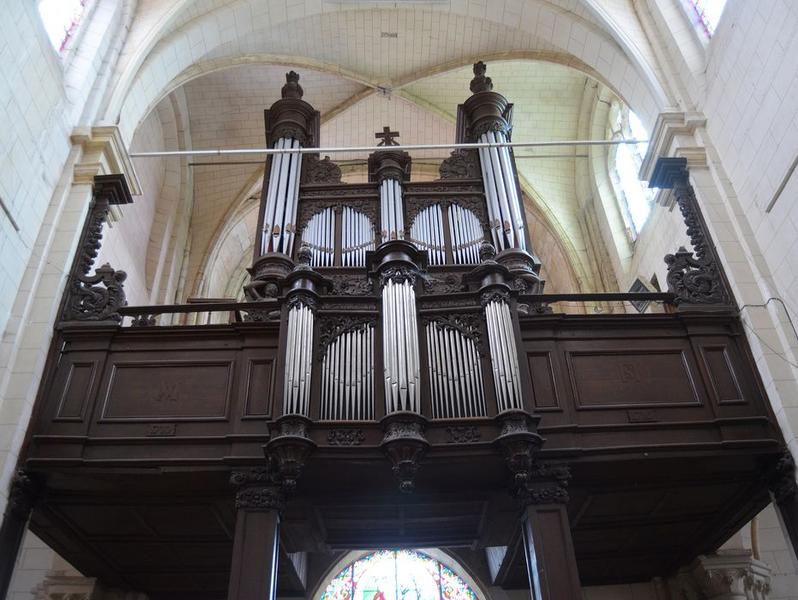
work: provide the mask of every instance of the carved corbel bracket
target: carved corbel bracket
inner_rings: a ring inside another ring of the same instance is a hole
[[[235,470],[231,472],[230,483],[238,489],[236,496],[236,509],[245,510],[254,512],[275,510],[279,512],[283,510],[285,499],[276,473],[266,467],[259,467],[249,469]]]
[[[693,252],[681,248],[674,254],[666,255],[668,291],[676,295],[675,304],[684,306],[713,305],[727,306],[734,303],[713,243],[710,237],[706,223],[701,213],[694,190],[689,181],[686,158],[660,158],[657,162],[648,186],[672,190],[686,225]]]
[[[102,245],[103,229],[111,206],[132,203],[132,196],[123,175],[103,175],[94,178],[93,195],[66,290],[61,317],[61,321],[79,321],[120,323],[123,319],[117,310],[127,304],[123,284],[127,276],[125,272],[116,270],[106,263],[89,275]]]
[[[382,422],[385,433],[381,446],[393,465],[393,472],[399,481],[399,488],[402,493],[412,493],[415,488],[415,477],[420,463],[430,446],[424,435],[426,419],[417,413],[403,412],[391,414],[385,417]]]
[[[312,423],[309,419],[298,415],[286,415],[276,420],[276,430],[269,441],[264,447],[265,454],[274,463],[278,479],[285,493],[292,493],[295,489],[299,477],[308,457],[317,446],[310,438],[308,434],[309,428]]]
[[[500,434],[493,443],[500,449],[513,476],[511,490],[514,495],[521,497],[527,493],[529,483],[532,479],[536,456],[545,441],[536,431],[541,417],[531,415],[523,410],[502,412],[496,418],[501,427]]]

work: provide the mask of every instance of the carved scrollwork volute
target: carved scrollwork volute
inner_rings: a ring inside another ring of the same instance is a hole
[[[95,177],[92,200],[84,226],[80,242],[67,286],[61,319],[65,321],[107,321],[119,323],[123,319],[117,310],[127,304],[123,284],[127,276],[125,272],[116,270],[107,263],[89,274],[102,246],[102,231],[111,206],[131,203],[132,199],[124,175],[107,175]]]
[[[689,181],[689,173],[686,167],[686,158],[659,158],[650,182],[650,187],[671,188],[687,228],[687,233],[693,248],[692,253],[681,246],[676,253],[666,255],[668,291],[676,295],[674,302],[678,304],[707,304],[726,305],[732,303],[732,298],[721,270],[721,266],[697,201],[694,190]]]

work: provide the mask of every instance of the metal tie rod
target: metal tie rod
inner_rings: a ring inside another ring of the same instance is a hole
[[[367,146],[316,148],[295,147],[291,148],[212,149],[200,150],[161,151],[129,153],[132,158],[145,158],[171,156],[200,156],[245,155],[308,154],[314,153],[327,154],[354,152],[371,152],[394,151],[398,149],[405,151],[411,150],[469,149],[510,147],[515,148],[563,146],[597,146],[646,144],[649,140],[625,139],[623,140],[578,140],[523,142],[490,142],[468,143],[434,144],[422,144],[395,146]]]

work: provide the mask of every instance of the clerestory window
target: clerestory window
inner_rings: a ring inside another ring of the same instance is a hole
[[[707,38],[711,38],[714,33],[719,21],[727,0],[683,0],[689,16],[695,27],[705,34]]]
[[[638,177],[639,170],[648,147],[647,143],[642,144],[621,144],[614,146],[608,154],[610,176],[623,218],[631,239],[636,239],[650,215],[655,194]],[[637,116],[624,105],[617,101],[612,103],[608,123],[607,138],[615,140],[648,140],[648,134]]]
[[[60,54],[64,53],[74,38],[86,13],[87,5],[90,0],[39,0],[38,9],[43,25],[54,48]]]

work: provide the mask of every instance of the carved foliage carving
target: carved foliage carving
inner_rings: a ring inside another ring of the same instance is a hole
[[[325,276],[332,282],[332,288],[329,295],[356,296],[372,295],[373,291],[372,281],[361,273],[336,274],[332,273]]]
[[[339,316],[327,316],[322,319],[320,324],[319,347],[319,361],[323,360],[329,346],[332,342],[342,334],[351,331],[361,328],[367,324],[372,324],[376,323],[376,315],[343,315]]]
[[[673,192],[687,228],[687,232],[694,251],[689,253],[683,246],[674,254],[666,255],[668,290],[676,295],[675,303],[702,304],[726,304],[731,301],[720,270],[720,266],[700,212],[693,188],[690,184],[686,168],[682,168],[673,177]]]
[[[230,483],[239,489],[236,495],[236,508],[244,510],[257,511],[275,510],[280,511],[284,508],[284,497],[279,487],[274,473],[269,468],[255,468],[251,469],[232,471],[230,478]]]
[[[361,444],[365,439],[365,434],[362,429],[333,429],[328,432],[327,439],[329,445],[336,446],[356,446]]]
[[[454,443],[458,444],[473,443],[480,441],[481,437],[481,433],[478,427],[472,426],[454,426],[445,428],[448,436],[447,443]]]
[[[323,159],[319,159],[318,155],[312,154],[307,156],[303,165],[301,175],[301,184],[321,184],[340,183],[342,174],[340,167],[327,156]]]
[[[444,180],[449,179],[477,179],[481,177],[481,173],[478,156],[476,150],[461,149],[457,149],[451,152],[450,156],[441,163],[439,170],[440,178]]]
[[[450,294],[464,291],[465,286],[462,280],[462,276],[452,273],[439,276],[427,276],[423,281],[424,289],[427,294]]]
[[[455,330],[467,338],[479,344],[481,337],[481,333],[480,324],[484,319],[482,315],[475,313],[456,313],[442,316],[426,316],[422,318],[422,322],[434,322],[441,327]]]

